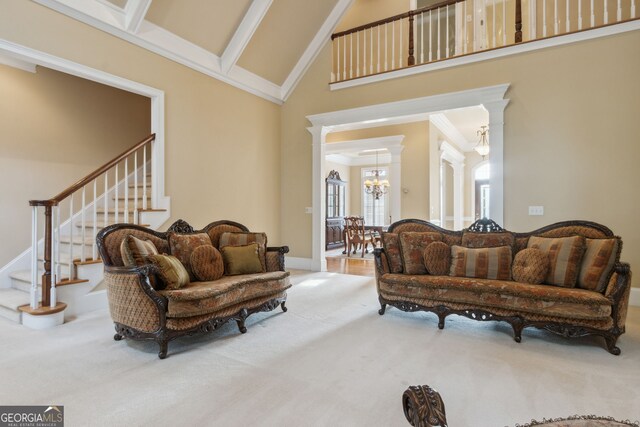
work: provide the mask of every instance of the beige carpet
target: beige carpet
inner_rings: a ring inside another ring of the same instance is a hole
[[[640,308],[631,308],[628,332],[618,341],[623,353],[618,358],[605,351],[600,339],[567,340],[537,331],[525,330],[522,344],[514,343],[510,326],[493,322],[481,323],[451,315],[444,331],[437,330],[435,314],[405,313],[390,307],[384,316],[379,316],[373,278],[327,273],[295,273],[288,303],[289,311],[258,314],[247,321],[248,333],[240,336],[234,323],[210,335],[179,339],[171,344],[167,360],[157,360],[157,346],[151,343],[115,342],[108,312],[93,312],[50,331],[34,331],[0,320],[1,352],[0,405],[64,404],[67,426],[363,426],[407,426],[401,407],[401,394],[411,384],[428,384],[440,391],[445,403],[451,427],[513,426],[535,419],[565,417],[575,414],[608,415],[620,420],[640,418]]]

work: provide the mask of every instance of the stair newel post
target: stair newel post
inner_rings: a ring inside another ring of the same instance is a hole
[[[522,41],[522,17],[521,4],[521,0],[516,0],[515,5],[515,43],[521,43]]]
[[[414,14],[410,12],[409,15],[409,40],[408,44],[409,48],[408,53],[409,53],[407,66],[411,66],[415,65],[414,48]]]
[[[45,219],[44,242],[44,272],[42,276],[42,306],[45,307],[50,305],[50,296],[52,280],[51,262],[52,258],[52,205],[49,203],[45,205]]]
[[[31,278],[30,301],[30,306],[33,310],[38,308],[38,297],[37,293],[38,281],[38,206],[32,204],[32,242],[31,265]]]

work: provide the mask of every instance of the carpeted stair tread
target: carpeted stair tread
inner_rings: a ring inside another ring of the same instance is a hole
[[[17,310],[21,306],[30,303],[30,297],[29,293],[19,290],[11,288],[5,289],[0,289],[0,306],[13,310]]]

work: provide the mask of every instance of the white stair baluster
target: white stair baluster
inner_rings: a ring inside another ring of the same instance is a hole
[[[356,35],[356,77],[360,77],[360,55],[359,36],[360,32],[357,32]]]
[[[61,223],[60,216],[60,206],[58,205],[54,207],[56,210],[56,220],[55,224],[56,232],[56,239],[55,262],[56,268],[55,273],[57,277],[57,281],[62,280],[60,258],[60,238],[61,234],[60,233],[61,229],[60,224]]]
[[[578,30],[582,30],[582,23],[583,19],[582,14],[582,0],[579,0],[578,3]]]
[[[559,31],[559,27],[558,10],[558,0],[554,0],[554,35],[557,35]]]
[[[421,46],[420,63],[424,63],[424,25],[425,27],[423,11],[422,13],[421,11],[420,16],[421,37],[421,41],[420,44]]]
[[[147,158],[146,151],[147,153],[147,148],[146,144],[143,148],[143,203],[142,201],[143,210],[147,210]]]
[[[137,157],[138,155],[137,150],[134,154],[134,212],[133,223],[137,225],[139,221],[138,218],[139,213],[138,212],[138,171],[139,173],[138,166],[138,162]]]
[[[103,217],[104,221],[103,226],[106,227],[108,226],[108,205],[109,207],[108,200],[109,189],[108,186],[108,171],[106,171],[104,177],[104,187],[103,202],[104,208]]]
[[[86,239],[86,223],[85,219],[86,203],[86,186],[83,186],[82,190],[81,201],[81,241],[81,254],[80,259],[83,263],[85,260],[85,248],[84,244]]]
[[[391,69],[395,69],[395,21],[393,21],[392,24],[392,35],[391,54]]]
[[[128,178],[129,174],[128,165],[128,157],[126,157],[124,165],[124,194],[125,192],[124,199],[125,200],[124,207],[124,223],[129,223],[129,189]]]
[[[492,0],[492,6],[493,32],[493,43],[492,47],[495,48],[496,46],[496,7],[495,0]]]
[[[70,242],[73,242],[74,234],[73,206],[73,200],[74,196],[72,193],[69,198],[70,202],[70,219],[69,223],[70,235]],[[69,244],[69,259],[68,276],[68,280],[73,280],[73,261],[72,263],[73,257],[73,244]]]
[[[115,165],[114,175],[115,197],[115,205],[114,222],[117,223],[119,222],[119,189],[118,168],[118,164]]]
[[[507,45],[506,32],[507,34],[506,27],[506,0],[502,1],[503,6],[502,10],[503,14],[502,31],[503,36],[502,45],[502,46],[506,46]]]
[[[50,297],[50,307],[55,307],[57,304],[56,289],[56,285],[58,278],[56,274],[57,270],[57,261],[59,258],[58,251],[59,253],[59,235],[57,235],[57,229],[56,224],[60,221],[57,218],[59,214],[57,206],[52,206],[51,219],[52,226],[51,229],[51,246],[52,250],[51,257],[51,285],[49,297]]]
[[[93,184],[93,230],[92,237],[93,235],[92,242],[92,259],[95,260],[97,259],[97,251],[96,238],[98,230],[97,225],[98,221],[97,210],[97,179],[94,179]]]
[[[38,308],[38,237],[38,206],[32,206],[32,243],[31,266],[31,277],[30,300],[30,306],[33,310]]]
[[[373,74],[373,30],[374,32],[373,26],[370,30],[370,74]]]

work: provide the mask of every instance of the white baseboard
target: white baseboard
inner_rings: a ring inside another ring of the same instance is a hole
[[[640,307],[640,288],[631,288],[630,296],[629,305],[633,306]]]
[[[310,271],[314,270],[312,266],[312,258],[307,258],[293,257],[285,256],[285,267],[288,268],[306,270],[310,270]]]

